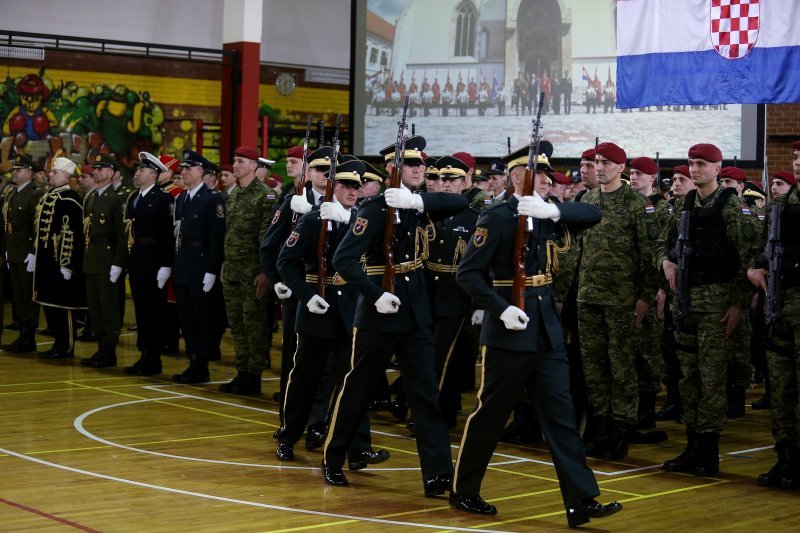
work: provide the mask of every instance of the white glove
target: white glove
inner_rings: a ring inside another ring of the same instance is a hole
[[[424,204],[421,196],[413,193],[409,190],[404,188],[387,188],[384,194],[388,206],[399,209],[416,209],[422,213],[424,210]]]
[[[203,279],[203,286],[202,290],[206,293],[210,292],[216,280],[216,275],[209,273],[205,273]]]
[[[292,294],[292,290],[287,286],[281,282],[277,282],[273,287],[275,292],[277,296],[280,300],[284,300],[290,298]]]
[[[109,279],[111,283],[116,283],[118,280],[122,272],[122,268],[118,266],[114,265],[113,264],[110,268]]]
[[[330,304],[321,297],[316,294],[307,302],[306,306],[310,312],[316,314],[320,315],[325,314],[328,309]]]
[[[546,202],[536,193],[532,196],[524,196],[520,198],[517,210],[520,215],[528,216],[539,219],[551,219],[557,222],[560,218],[560,211],[555,204]]]
[[[343,223],[349,223],[351,216],[351,211],[345,208],[337,202],[323,202],[320,207],[320,215],[322,219]]]
[[[313,206],[307,200],[305,195],[294,195],[290,202],[290,206],[293,211],[300,214],[305,214],[311,210]]]
[[[514,330],[518,331],[526,329],[529,318],[522,310],[514,306],[509,306],[500,316],[501,321],[504,323],[506,328],[510,330]]]
[[[35,256],[32,254],[27,254],[26,259],[25,257],[24,262],[26,265],[26,269],[28,273],[30,273],[34,272],[35,260]]]
[[[73,272],[65,267],[60,267],[60,271],[64,279],[64,280],[68,281],[71,279]]]
[[[396,296],[388,292],[384,292],[380,298],[374,304],[378,312],[382,314],[394,314],[398,312],[401,304],[400,299]]]
[[[171,267],[160,267],[158,271],[156,276],[158,288],[161,289],[165,286],[171,274]]]
[[[483,321],[484,315],[484,310],[476,310],[472,315],[471,320],[471,324],[474,325],[481,325]]]

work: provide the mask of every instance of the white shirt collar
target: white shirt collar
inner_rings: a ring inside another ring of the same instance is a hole
[[[96,189],[98,197],[99,196],[100,196],[110,187],[112,187],[112,184],[110,183],[102,187]]]
[[[151,191],[149,190],[152,190],[155,185],[156,184],[152,184],[143,191],[139,191],[140,197],[143,197]]]
[[[196,194],[205,184],[201,181],[194,189],[189,190],[189,200],[193,199]]]
[[[31,183],[31,181],[29,181],[25,183],[20,185],[17,185],[16,190],[17,192],[21,192],[27,185]]]

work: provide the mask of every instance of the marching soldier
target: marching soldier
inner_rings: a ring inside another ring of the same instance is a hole
[[[380,193],[385,180],[385,176],[369,163],[361,161],[365,164],[365,171],[363,177],[363,184],[359,191],[359,198],[368,198],[376,195]]]
[[[196,152],[185,150],[181,164],[183,180],[186,188],[176,200],[175,209],[176,237],[174,265],[172,275],[175,291],[181,330],[183,333],[189,358],[189,366],[184,372],[172,376],[173,381],[184,384],[203,383],[209,380],[208,362],[210,353],[215,349],[214,342],[219,340],[216,333],[213,290],[218,283],[223,260],[223,248],[225,232],[225,201],[219,194],[208,189],[202,181],[204,170],[214,165]]]
[[[347,481],[342,471],[342,466],[360,416],[368,406],[370,386],[385,370],[392,354],[397,355],[407,396],[415,417],[417,440],[425,495],[431,497],[444,494],[451,486],[452,465],[447,427],[438,405],[430,309],[422,270],[429,221],[454,215],[466,207],[466,200],[458,195],[446,193],[413,194],[423,181],[421,166],[425,140],[420,136],[413,136],[406,141],[401,179],[406,188],[388,189],[383,195],[364,202],[357,218],[337,249],[333,263],[335,269],[347,283],[355,286],[361,294],[356,311],[351,368],[338,395],[324,449],[321,475],[329,485],[346,485]],[[395,294],[383,290],[381,283],[385,268],[382,238],[386,222],[387,206],[397,209],[401,221],[393,230],[392,254],[395,259]],[[395,144],[380,151],[388,163],[395,158]],[[366,257],[366,272],[361,265],[362,255]],[[394,167],[391,162],[386,168],[390,173]]]
[[[96,154],[92,160],[93,178],[97,188],[87,195],[84,201],[84,225],[85,249],[83,265],[87,294],[87,299],[92,329],[98,337],[98,351],[90,357],[80,360],[83,366],[100,368],[116,366],[116,350],[121,326],[119,281],[127,260],[127,238],[123,218],[124,198],[113,190],[112,180],[117,170],[117,162],[111,157],[104,154]]]
[[[125,208],[126,228],[128,232],[128,270],[137,327],[137,348],[141,354],[139,359],[131,366],[123,368],[124,373],[141,376],[150,376],[162,373],[161,352],[163,348],[161,332],[167,313],[166,284],[172,272],[175,245],[172,224],[174,209],[174,198],[155,184],[159,174],[166,171],[164,164],[152,154],[140,151],[138,167],[134,176],[134,183],[138,189],[127,198]]]
[[[270,326],[268,319],[268,280],[260,265],[258,251],[270,223],[270,216],[275,208],[277,194],[256,177],[259,156],[255,148],[242,146],[235,150],[233,166],[235,178],[240,182],[228,201],[227,220],[224,248],[225,257],[223,287],[227,314],[234,342],[237,374],[231,382],[220,385],[220,391],[236,394],[261,394],[261,377],[269,351]]]
[[[457,274],[458,282],[485,312],[480,341],[487,346],[483,356],[483,373],[476,410],[468,417],[456,465],[450,504],[456,509],[479,514],[494,515],[498,509],[480,498],[480,487],[493,451],[514,404],[525,385],[535,396],[535,406],[548,441],[558,477],[570,527],[575,527],[595,518],[609,516],[622,508],[618,502],[603,505],[593,500],[600,492],[592,471],[587,467],[569,395],[569,374],[561,327],[552,290],[553,262],[553,243],[561,229],[554,223],[584,225],[595,224],[601,217],[600,209],[591,205],[546,203],[539,195],[522,197],[517,193],[506,201],[483,211]],[[519,215],[533,217],[533,232],[527,233],[529,253],[525,257],[526,286],[524,299],[525,311],[510,304],[515,266],[520,258],[514,257],[514,245]],[[512,182],[516,191],[521,191],[529,157],[529,146],[506,157]],[[536,175],[530,179],[544,180],[550,167],[547,156],[539,156]]]
[[[6,239],[6,252],[16,320],[20,327],[19,337],[10,344],[2,347],[8,353],[28,353],[36,350],[35,336],[39,315],[39,305],[32,299],[33,291],[33,277],[35,258],[35,239],[37,206],[43,194],[42,190],[36,187],[32,180],[34,172],[38,172],[40,168],[30,157],[21,154],[16,156],[12,169],[12,182],[14,186],[7,195],[4,206],[4,212]]]
[[[687,318],[676,322],[675,336],[682,376],[679,385],[684,412],[682,421],[686,426],[687,441],[685,450],[678,456],[664,463],[663,468],[671,472],[685,472],[700,476],[715,475],[719,469],[719,436],[725,424],[727,399],[725,393],[728,361],[733,351],[731,336],[741,320],[742,313],[751,303],[752,291],[747,289],[745,273],[754,255],[756,235],[739,198],[732,189],[725,189],[718,185],[717,180],[723,158],[720,149],[710,143],[691,146],[688,153],[690,173],[696,188],[676,203],[669,223],[662,231],[657,244],[654,257],[673,291],[678,288],[678,275],[685,276],[690,305],[685,309],[678,307],[680,302],[674,301],[673,315],[678,318],[685,310]],[[684,211],[691,212],[689,234],[692,254],[687,259],[688,272],[679,272],[676,243],[680,214]]]
[[[75,329],[73,325],[72,310],[86,309],[86,291],[81,270],[84,250],[83,217],[82,203],[79,194],[70,188],[69,183],[77,168],[75,163],[65,157],[55,157],[52,162],[49,177],[51,191],[43,197],[37,219],[36,250],[33,299],[43,306],[48,328],[54,337],[54,343],[51,349],[39,355],[45,359],[74,358]]]

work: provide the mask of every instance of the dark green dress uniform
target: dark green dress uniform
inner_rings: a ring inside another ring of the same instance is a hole
[[[137,327],[137,348],[141,353],[140,359],[124,371],[137,375],[149,375],[160,374],[162,370],[161,353],[163,347],[162,330],[168,318],[167,289],[158,287],[157,276],[159,269],[163,267],[172,267],[174,255],[175,239],[172,225],[174,206],[174,197],[155,185],[143,194],[139,191],[132,192],[126,202],[126,224],[129,232],[127,244],[129,252],[128,271]]]
[[[499,317],[509,307],[515,260],[513,251],[517,222],[518,197],[514,196],[504,202],[483,210],[457,274],[459,284],[485,312],[481,333],[481,344],[486,346],[483,358],[483,373],[476,410],[468,417],[455,469],[452,499],[476,501],[491,456],[512,410],[524,386],[532,393],[536,410],[554,462],[565,507],[569,510],[600,493],[592,471],[586,466],[583,446],[577,428],[569,387],[569,367],[552,285],[552,267],[553,243],[562,231],[552,220],[534,220],[533,229],[528,238],[529,253],[526,258],[527,287],[525,293],[525,313],[531,318],[525,330],[517,331],[508,330]],[[574,232],[601,219],[601,212],[597,207],[578,203],[559,204],[561,215],[559,224],[571,224]]]
[[[119,310],[119,300],[120,294],[118,283],[122,283],[122,275],[115,284],[110,281],[109,273],[113,265],[124,269],[127,262],[127,235],[123,218],[124,199],[114,191],[111,184],[101,189],[95,189],[87,195],[84,201],[84,225],[85,247],[83,270],[85,277],[89,314],[93,330],[98,337],[99,349],[92,357],[81,360],[83,366],[103,367],[116,366],[116,347],[120,333],[121,321]]]
[[[41,355],[47,358],[73,358],[74,338],[74,328],[72,320],[72,310],[87,308],[86,291],[82,269],[84,251],[83,210],[80,196],[66,184],[52,190],[43,197],[37,219],[36,258],[34,274],[34,288],[33,299],[43,306],[48,328],[55,339],[51,349]],[[67,268],[72,274],[69,280],[64,279],[61,268]]]
[[[11,344],[4,346],[4,350],[16,353],[36,351],[35,334],[38,325],[39,305],[32,299],[33,289],[33,274],[27,271],[26,258],[35,253],[35,223],[38,204],[44,193],[32,181],[20,189],[16,187],[11,189],[6,199],[5,214],[6,252],[15,311],[20,329],[19,338]],[[18,169],[20,163],[15,163]]]
[[[333,260],[335,270],[360,292],[354,323],[352,366],[338,396],[324,449],[323,474],[339,471],[361,415],[367,407],[371,384],[383,374],[393,353],[399,362],[406,395],[414,415],[418,451],[426,496],[443,494],[451,479],[452,463],[447,427],[438,404],[433,340],[431,330],[432,320],[423,267],[428,228],[433,221],[453,216],[466,208],[466,198],[448,193],[421,193],[425,213],[412,209],[398,210],[400,222],[394,229],[393,252],[396,269],[396,295],[401,303],[396,314],[379,314],[374,304],[384,293],[381,286],[384,269],[382,239],[387,207],[384,195],[379,195],[364,201],[351,228],[339,246]],[[366,273],[362,266],[362,256],[366,256]]]
[[[183,191],[175,203],[175,219],[179,226],[177,230],[174,265],[172,274],[181,329],[183,333],[190,364],[183,373],[173,376],[173,380],[180,383],[201,383],[209,380],[208,361],[209,354],[218,340],[215,331],[213,307],[214,303],[213,286],[210,292],[203,292],[203,280],[206,273],[216,276],[214,286],[218,285],[222,266],[225,229],[225,201],[220,195],[202,184],[190,201],[190,191]]]

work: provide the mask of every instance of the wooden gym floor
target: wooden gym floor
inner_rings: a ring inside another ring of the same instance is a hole
[[[136,360],[135,335],[124,328],[119,348],[119,367],[105,370],[84,369],[76,360],[44,362],[34,354],[13,355],[0,352],[0,402],[3,422],[0,434],[0,531],[255,531],[259,532],[318,531],[530,531],[567,528],[554,471],[543,445],[525,446],[498,445],[481,494],[500,509],[497,517],[483,517],[450,510],[445,498],[424,499],[414,443],[405,427],[385,412],[372,415],[373,446],[391,451],[390,461],[349,475],[350,488],[327,487],[319,476],[320,451],[309,452],[298,442],[295,462],[278,464],[272,432],[278,427],[277,404],[270,399],[278,386],[278,364],[263,374],[263,397],[244,398],[219,393],[217,385],[235,376],[231,336],[223,339],[223,361],[211,364],[211,385],[179,386],[165,378],[186,368],[185,357],[164,357],[164,375],[154,379],[125,376],[120,369]],[[683,450],[682,427],[675,423],[659,424],[671,438],[660,445],[633,445],[625,463],[590,462],[602,489],[601,502],[617,499],[626,507],[620,514],[586,524],[597,531],[796,531],[800,524],[799,493],[758,487],[754,479],[774,464],[768,412],[748,409],[745,417],[730,422],[721,439],[721,474],[711,479],[663,472],[658,465]],[[451,434],[454,460],[467,410]],[[94,353],[94,344],[78,343],[76,357]],[[273,343],[272,362],[279,362],[279,333]],[[40,351],[50,347],[51,338],[37,336]],[[761,396],[762,387],[748,390],[748,402]],[[2,343],[13,341],[18,332],[5,331]],[[464,395],[465,409],[474,406],[474,395]],[[130,301],[126,319],[133,316]]]

